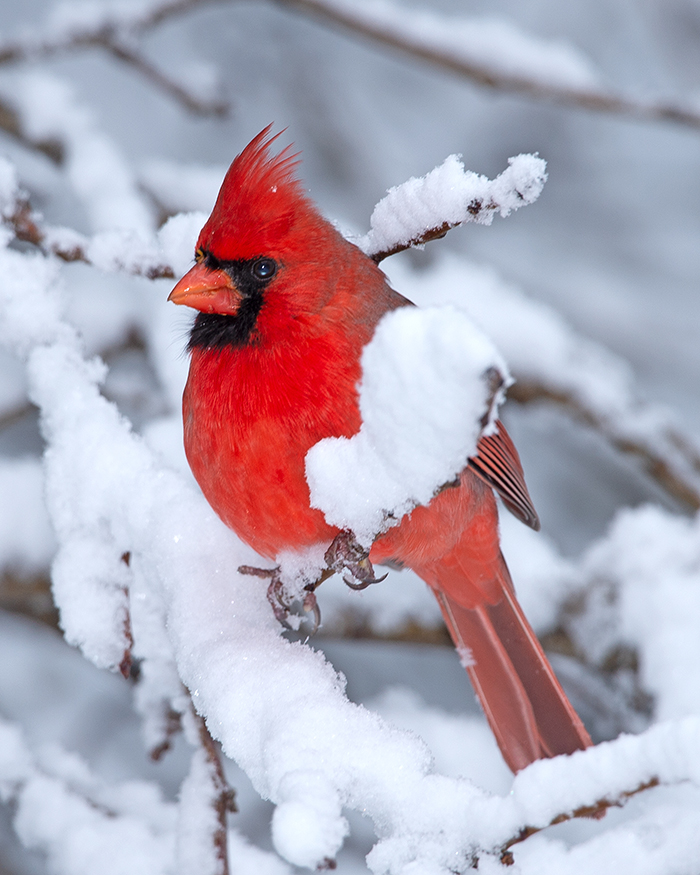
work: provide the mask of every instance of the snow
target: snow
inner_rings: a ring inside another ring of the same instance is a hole
[[[326,438],[307,453],[306,466],[312,506],[320,508],[331,525],[352,530],[361,543],[370,544],[376,536],[418,504],[427,504],[440,487],[455,478],[475,451],[486,417],[486,431],[493,425],[497,403],[491,408],[489,374],[495,370],[504,386],[509,380],[506,364],[488,339],[462,314],[454,308],[400,309],[385,315],[362,355],[362,378],[360,384],[361,430],[351,438]]]
[[[394,188],[376,205],[370,219],[370,231],[354,242],[369,255],[391,251],[396,247],[419,241],[425,231],[472,221],[490,225],[496,212],[505,217],[515,210],[536,200],[546,180],[545,161],[534,155],[520,155],[509,159],[509,167],[493,180],[465,169],[458,156],[452,154],[440,165],[423,177],[413,178]]]

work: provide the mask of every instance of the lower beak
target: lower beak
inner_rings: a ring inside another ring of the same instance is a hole
[[[236,315],[240,306],[241,296],[227,272],[223,270],[210,268],[202,263],[195,265],[176,285],[167,299],[178,305],[185,305],[206,313],[216,313],[226,315]]]

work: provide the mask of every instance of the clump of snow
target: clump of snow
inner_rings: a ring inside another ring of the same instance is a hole
[[[595,613],[589,618],[600,626],[607,620],[606,652],[591,654],[599,659],[620,643],[633,646],[639,655],[641,680],[646,690],[653,694],[656,714],[660,720],[700,713],[700,640],[696,630],[700,627],[700,592],[698,588],[698,569],[700,565],[700,515],[692,519],[679,518],[659,508],[645,506],[620,513],[606,536],[590,548],[580,568],[580,583],[588,582],[591,594],[597,581],[607,584],[610,594],[602,608],[604,614]],[[586,631],[589,623],[585,616],[572,626],[582,647],[587,646],[580,633]]]
[[[299,866],[313,867],[326,860],[334,859],[349,831],[347,822],[341,813],[341,804],[338,791],[322,772],[299,771],[286,776],[279,789],[280,800],[273,817],[272,827],[275,846],[286,859]]]
[[[370,231],[354,242],[370,256],[419,241],[426,231],[471,221],[487,225],[491,223],[496,212],[505,218],[512,211],[536,201],[547,178],[545,161],[534,155],[520,155],[509,159],[509,167],[494,180],[465,169],[458,156],[452,155],[422,178],[414,178],[389,190],[388,194],[376,205],[370,219]]]
[[[624,360],[575,331],[564,318],[547,305],[529,298],[519,289],[501,279],[492,269],[474,264],[461,257],[447,254],[441,257],[429,272],[416,272],[398,259],[384,265],[392,284],[418,305],[450,304],[464,311],[492,338],[507,359],[516,379],[535,382],[559,393],[570,394],[608,425],[612,432],[631,439],[647,439],[653,444],[663,443],[664,451],[673,457],[673,449],[663,432],[672,423],[668,411],[657,405],[641,405],[636,397],[631,369]]]
[[[351,438],[326,438],[307,453],[306,470],[313,506],[322,509],[330,525],[352,530],[360,541],[369,544],[376,535],[417,505],[428,503],[440,486],[452,480],[463,469],[484,428],[481,419],[495,416],[488,376],[494,369],[507,384],[507,367],[491,342],[466,316],[453,308],[403,308],[387,314],[381,321],[362,355],[362,377],[359,389],[362,424],[359,433]]]

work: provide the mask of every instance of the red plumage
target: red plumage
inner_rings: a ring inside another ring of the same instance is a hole
[[[183,404],[186,453],[196,479],[218,516],[261,555],[273,559],[280,551],[330,543],[338,533],[310,503],[304,468],[306,452],[323,437],[353,436],[360,428],[357,387],[361,376],[360,357],[378,322],[388,310],[411,304],[391,288],[378,267],[320,216],[294,176],[295,158],[288,150],[271,157],[269,128],[264,129],[233,162],[197,244],[197,264],[176,286],[170,299],[199,309],[190,343],[192,358]],[[513,511],[532,526],[538,525],[523,479],[519,458],[502,425],[498,433],[483,440],[456,486],[444,488],[426,507],[419,507],[373,544],[370,560],[411,567],[432,587],[505,757],[514,772],[538,758],[588,747],[589,737],[557,681],[517,601],[499,543],[494,487]]]

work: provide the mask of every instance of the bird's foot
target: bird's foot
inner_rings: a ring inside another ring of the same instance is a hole
[[[335,573],[342,573],[345,584],[353,590],[362,590],[373,584],[383,581],[388,576],[375,577],[374,569],[369,557],[369,552],[357,540],[352,532],[344,530],[337,535],[326,552],[324,558],[329,569]],[[345,571],[350,572],[351,577],[346,576]]]
[[[244,565],[238,568],[239,573],[258,577],[270,580],[267,591],[267,598],[271,606],[276,619],[289,630],[296,631],[301,621],[297,619],[297,624],[290,622],[290,618],[293,614],[293,603],[287,600],[288,593],[281,577],[281,570],[279,566],[267,569]],[[320,625],[321,619],[320,611],[314,591],[316,587],[322,581],[304,586],[304,596],[301,602],[303,614],[313,613],[314,623],[311,634],[315,634]]]

